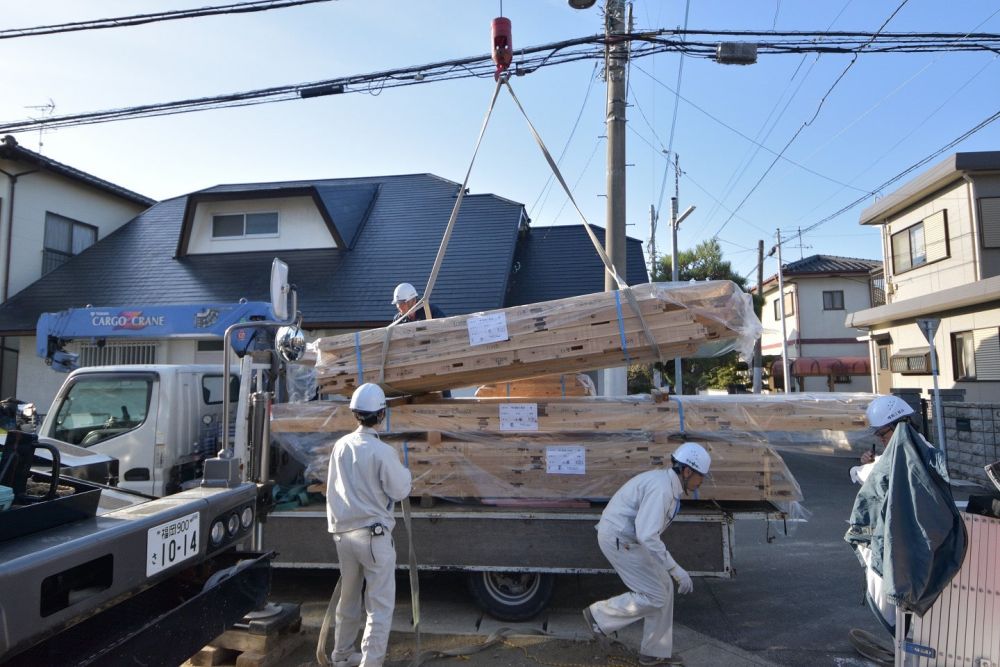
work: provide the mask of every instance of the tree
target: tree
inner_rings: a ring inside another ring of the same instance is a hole
[[[746,367],[745,362],[740,362],[736,353],[732,352],[718,357],[687,360],[682,364],[684,393],[694,393],[698,390],[710,388],[732,390],[735,385],[743,385]],[[692,250],[678,251],[678,281],[687,282],[693,280],[730,280],[746,291],[747,279],[733,271],[730,261],[723,260],[721,246],[717,240],[709,239],[699,244]],[[672,273],[671,256],[662,258],[654,270],[653,281],[670,281]],[[672,385],[674,378],[674,364],[672,360],[664,364],[655,364]]]

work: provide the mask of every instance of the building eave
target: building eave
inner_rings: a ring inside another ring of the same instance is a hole
[[[846,318],[846,326],[856,328],[870,328],[878,325],[910,320],[925,315],[932,315],[974,306],[993,301],[1000,301],[1000,275],[973,283],[970,283],[873,308],[849,313]]]

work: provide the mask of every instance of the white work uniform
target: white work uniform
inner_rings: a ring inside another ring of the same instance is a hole
[[[341,596],[336,611],[334,661],[347,660],[351,654],[366,611],[367,617],[361,644],[362,667],[381,667],[386,653],[395,599],[395,576],[396,554],[391,534],[395,522],[392,511],[394,502],[407,497],[411,487],[411,474],[400,462],[395,450],[380,440],[375,430],[368,427],[360,427],[337,441],[331,454],[327,485],[327,512],[329,532],[333,534],[340,566]]]
[[[676,564],[659,536],[670,524],[679,510],[683,486],[677,474],[671,469],[658,469],[642,473],[629,480],[616,492],[608,504],[597,527],[599,547],[630,590],[622,595],[592,604],[590,610],[595,622],[605,634],[610,634],[640,619],[644,619],[641,654],[663,658],[672,657],[672,634],[674,585],[669,572]]]

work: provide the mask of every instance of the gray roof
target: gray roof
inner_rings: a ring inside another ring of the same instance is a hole
[[[583,225],[534,228],[522,233],[515,256],[507,305],[512,306],[604,291],[604,267]],[[643,257],[641,241],[627,237],[626,250],[626,281],[631,285],[649,282]],[[591,226],[602,246],[604,242],[604,228]]]
[[[827,255],[817,254],[783,265],[784,275],[795,275],[843,273],[862,273],[867,274],[871,269],[882,267],[882,261]]]
[[[9,160],[29,163],[46,170],[83,183],[130,201],[145,206],[152,206],[157,201],[132,191],[34,152],[19,145],[14,137],[7,134],[0,143],[0,158]]]
[[[953,182],[960,180],[965,173],[991,171],[1000,171],[1000,151],[956,152],[941,162],[906,183],[898,189],[863,210],[860,217],[860,224],[883,224],[885,220],[926,198]]]
[[[852,275],[867,275],[874,269],[882,268],[882,261],[818,254],[782,265],[784,279],[792,277]],[[773,274],[764,282],[765,292],[776,289],[777,281],[777,274]]]
[[[327,201],[334,218],[355,215],[359,224],[352,247],[271,252],[175,256],[189,194],[159,203],[9,299],[0,308],[0,335],[33,332],[39,314],[92,304],[110,306],[183,303],[224,303],[242,299],[267,301],[270,264],[275,255],[288,262],[291,281],[296,285],[306,327],[360,327],[385,325],[395,311],[389,302],[395,284],[406,281],[423,291],[460,185],[429,174],[410,175],[267,184],[274,188],[310,187],[328,194],[338,188],[357,193],[376,186],[378,191],[366,215],[356,216],[358,197],[352,198],[341,207]],[[519,229],[524,215],[523,205],[488,194],[465,197],[431,300],[449,315],[502,308]]]

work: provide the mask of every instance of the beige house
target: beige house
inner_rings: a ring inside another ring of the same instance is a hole
[[[57,267],[111,233],[153,204],[153,200],[24,148],[9,134],[0,141],[0,304]],[[18,355],[18,337],[0,337],[0,398],[15,395]]]
[[[871,392],[871,380],[867,342],[857,340],[860,333],[844,323],[845,312],[870,306],[869,277],[871,270],[880,266],[878,261],[826,255],[814,255],[782,266],[782,280],[784,284],[784,331],[782,325],[777,274],[765,281],[762,290],[764,305],[761,318],[764,331],[761,339],[762,353],[780,357],[770,368],[772,386],[783,387],[782,338],[784,333],[788,352],[789,374],[795,379],[790,391],[816,391]]]
[[[916,389],[925,394],[933,386],[929,345],[916,323],[919,318],[940,318],[940,325],[934,338],[941,389],[963,389],[967,401],[996,402],[1000,394],[1000,198],[1000,151],[956,153],[863,211],[860,224],[881,226],[884,255],[883,275],[875,279],[884,286],[884,302],[846,314],[847,326],[869,329],[877,392],[887,393],[892,389]]]

